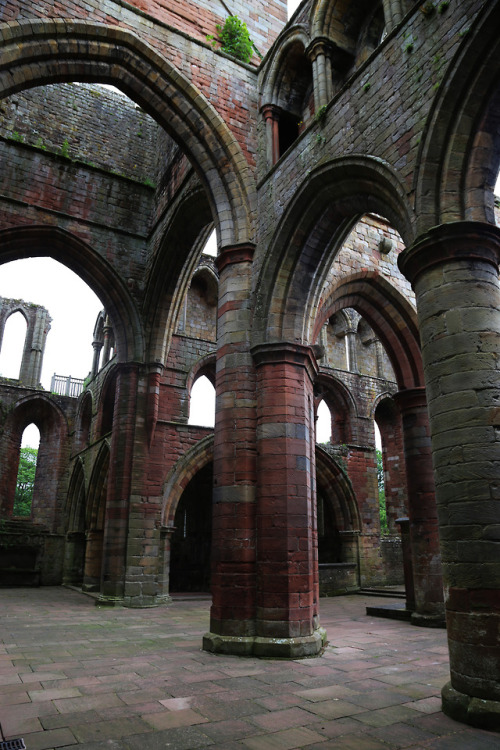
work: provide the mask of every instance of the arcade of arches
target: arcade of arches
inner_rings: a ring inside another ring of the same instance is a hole
[[[0,573],[3,583],[68,584],[94,592],[100,602],[135,607],[166,604],[174,591],[211,590],[211,622],[202,647],[215,652],[297,658],[322,652],[321,596],[404,582],[414,625],[447,626],[451,679],[443,689],[443,709],[451,716],[477,725],[500,726],[500,579],[499,232],[495,220],[494,183],[500,167],[500,1],[437,2],[305,0],[287,24],[285,0],[230,0],[231,10],[246,22],[258,54],[246,65],[206,43],[224,18],[223,3],[199,0],[194,18],[177,3],[93,0],[65,9],[55,0],[7,0],[0,7],[0,160],[0,263],[33,256],[51,256],[78,274],[103,301],[89,348],[89,372],[79,397],[49,393],[38,384],[51,312],[21,300],[1,300],[0,343],[10,316],[21,313],[27,330],[18,380],[0,380]],[[32,422],[41,432],[31,518],[15,518],[13,504],[22,432]],[[199,426],[190,414],[190,392],[203,375],[216,387],[215,428]],[[388,533],[381,534],[374,422],[381,433]],[[331,439],[316,445],[316,414],[323,401],[331,417]],[[202,252],[215,227],[218,257]],[[13,564],[8,551],[14,547],[25,564]]]

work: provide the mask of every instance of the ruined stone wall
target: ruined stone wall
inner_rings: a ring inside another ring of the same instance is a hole
[[[259,193],[262,221],[261,247],[263,253],[269,246],[273,231],[300,186],[314,169],[334,158],[357,154],[371,155],[383,159],[393,167],[407,193],[412,194],[417,167],[422,125],[426,121],[436,91],[442,83],[449,65],[466,37],[472,19],[485,4],[480,0],[468,0],[450,5],[445,13],[424,16],[416,3],[410,19],[410,24],[389,35],[366,62],[350,76],[339,92],[329,103],[325,117],[311,125],[299,136],[294,147],[282,157],[269,174],[265,175],[266,132],[262,116],[259,125],[260,150],[259,176],[262,180]]]
[[[170,2],[151,4],[147,3],[147,8],[140,7],[138,2],[133,4],[124,0],[91,0],[84,5],[63,3],[58,0],[9,0],[0,7],[0,22],[28,19],[44,19],[48,17],[67,18],[116,26],[128,30],[151,46],[200,90],[217,110],[238,140],[249,163],[255,163],[256,144],[254,123],[257,109],[256,74],[253,69],[226,55],[213,50],[206,40],[206,34],[215,31],[215,25],[227,16],[221,4],[220,16],[214,13],[206,27],[200,28],[198,18],[198,4],[181,4],[189,13],[183,22],[179,15],[169,15],[168,20],[172,25],[166,25],[166,17],[172,7]],[[237,5],[242,11],[243,20],[248,18],[251,32],[257,44],[266,50],[286,21],[286,4],[281,0],[275,0],[271,3],[263,2],[256,9],[253,1],[251,8],[238,0]],[[184,29],[178,33],[174,28],[175,24],[185,25]],[[206,4],[214,7],[212,0],[205,0]]]
[[[143,111],[121,92],[95,84],[61,83],[20,92],[0,101],[0,135],[9,140],[26,143],[40,150],[55,153],[148,184],[153,184],[156,180],[159,126]]]

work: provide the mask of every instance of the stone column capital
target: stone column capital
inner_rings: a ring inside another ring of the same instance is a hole
[[[398,257],[398,265],[401,271],[412,285],[421,274],[440,264],[455,261],[464,260],[488,262],[498,268],[500,261],[500,229],[496,226],[481,222],[461,221],[436,226],[417,239],[414,244],[404,250]]]
[[[257,367],[270,364],[287,364],[305,368],[311,381],[314,382],[317,376],[319,369],[313,348],[309,346],[287,342],[273,342],[256,345],[251,350],[252,356]]]
[[[335,42],[327,37],[316,37],[308,46],[306,50],[306,55],[312,63],[318,56],[323,55],[330,60],[334,69],[341,71],[347,70],[352,64],[354,60],[354,56],[353,52],[340,46]]]
[[[417,387],[405,389],[394,394],[393,398],[399,408],[402,415],[418,410],[422,408],[427,408],[426,388],[423,386],[421,387]]]
[[[280,115],[281,111],[281,108],[274,104],[268,103],[261,107],[260,111],[265,120],[269,120],[273,121],[275,120],[279,120]]]
[[[223,247],[215,262],[219,274],[229,265],[245,262],[250,263],[252,262],[255,249],[255,245],[252,243],[243,243],[238,245]]]
[[[327,56],[332,50],[336,46],[331,40],[326,37],[316,37],[308,46],[306,50],[306,55],[311,62],[315,61],[319,55],[323,55]]]

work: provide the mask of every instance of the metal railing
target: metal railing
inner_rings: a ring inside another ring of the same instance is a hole
[[[53,393],[74,398],[78,398],[83,390],[84,379],[74,378],[70,376],[62,376],[54,373],[52,377],[50,390]]]

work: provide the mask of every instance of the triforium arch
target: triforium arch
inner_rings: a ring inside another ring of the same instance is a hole
[[[23,258],[48,256],[60,262],[78,275],[100,298],[112,320],[115,333],[118,361],[142,359],[144,355],[144,338],[138,312],[126,285],[109,263],[87,243],[64,229],[42,226],[8,228],[0,232],[0,261],[3,263]]]
[[[419,387],[423,386],[423,371],[416,312],[409,302],[380,274],[373,271],[366,271],[342,279],[331,292],[329,296],[324,302],[315,322],[312,340],[315,341],[324,322],[336,312],[345,308],[352,308],[358,311],[374,330],[382,343],[389,357],[400,389]]]
[[[352,438],[352,424],[357,416],[357,409],[353,398],[347,387],[337,378],[333,375],[320,372],[315,381],[314,387],[316,412],[321,401],[324,400],[331,413],[331,442],[335,444],[344,444],[350,442]]]
[[[420,150],[419,167],[415,179],[416,197],[415,201],[419,234],[441,223],[464,220],[485,221],[494,224],[494,187],[500,166],[500,87],[498,83],[499,74],[500,42],[498,31],[500,23],[500,6],[496,3],[486,3],[483,11],[467,31],[463,42],[438,90],[438,96],[428,121]]]
[[[361,44],[369,40],[372,48],[380,41],[384,27],[390,23],[390,13],[387,7],[388,2],[380,0],[374,3],[373,0],[352,1],[340,0],[318,0],[311,8],[312,37],[325,37],[354,62]]]
[[[310,344],[321,292],[327,273],[346,236],[361,216],[368,212],[385,216],[408,244],[413,238],[411,210],[407,202],[404,190],[393,170],[382,160],[369,157],[352,156],[339,158],[314,170],[306,179],[285,212],[275,233],[269,252],[260,272],[257,290],[258,300],[254,334],[255,342],[284,340],[302,344]]]
[[[208,194],[213,218],[217,228],[221,246],[232,245],[248,241],[252,235],[252,208],[254,204],[254,193],[248,165],[240,147],[215,109],[188,79],[155,50],[129,30],[81,20],[31,19],[0,26],[0,48],[4,62],[0,70],[0,97],[43,84],[70,81],[91,81],[114,84],[135,101],[163,127],[183,148],[193,164]]]

